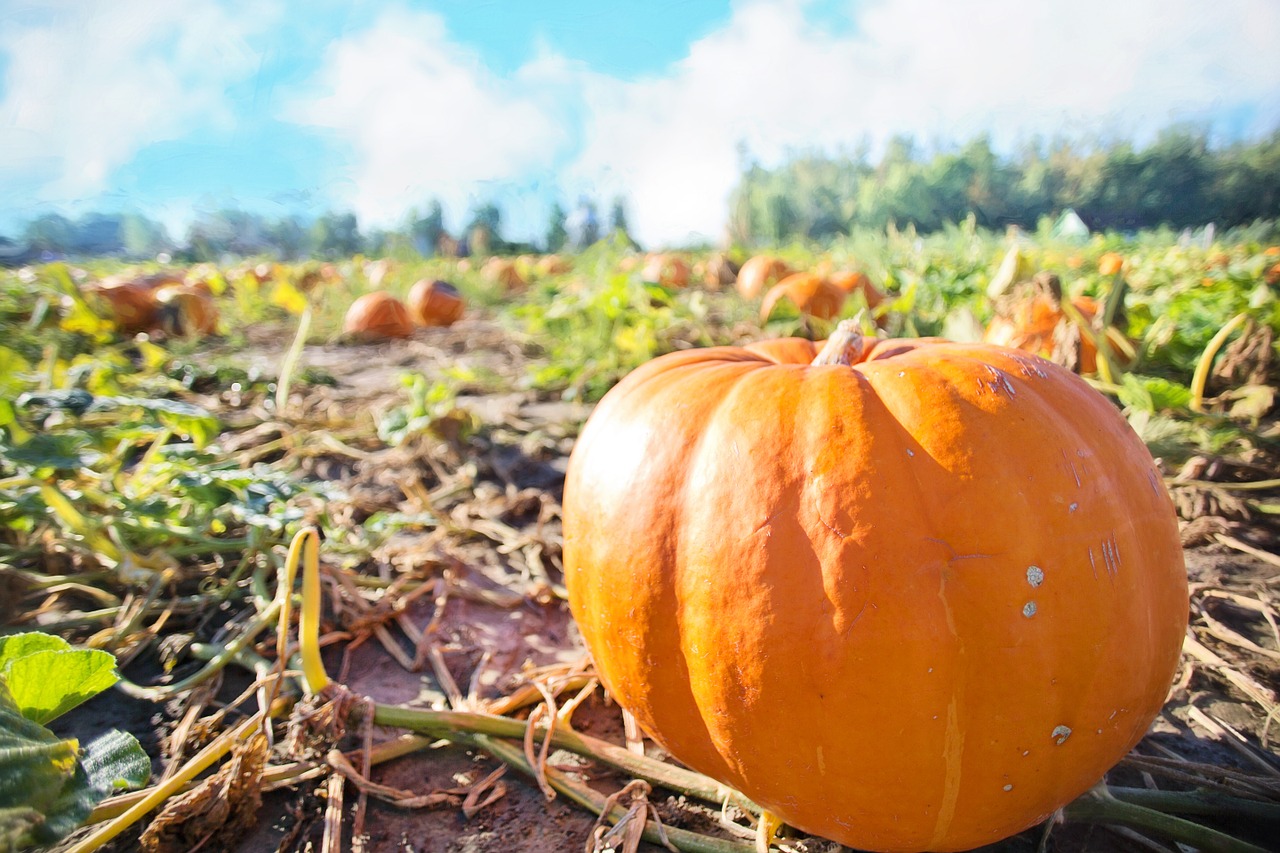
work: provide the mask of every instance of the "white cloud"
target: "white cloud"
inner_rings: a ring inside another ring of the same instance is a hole
[[[840,37],[816,30],[806,21],[806,2],[758,0],[737,5],[729,24],[692,45],[688,56],[659,77],[632,82],[591,79],[584,88],[590,109],[585,148],[570,173],[577,182],[602,181],[628,190],[636,234],[642,241],[680,241],[693,234],[716,238],[723,227],[729,194],[738,177],[737,148],[741,144],[765,164],[776,163],[789,151],[846,149],[865,139],[880,143],[894,133],[912,133],[922,142],[964,140],[989,131],[997,144],[1011,145],[1035,134],[1102,132],[1142,138],[1176,120],[1198,120],[1242,104],[1258,109],[1257,132],[1280,124],[1280,52],[1273,47],[1280,32],[1280,6],[1270,0],[1227,0],[1209,7],[1195,0],[1075,0],[1068,4],[998,0],[952,3],[929,0],[891,0],[849,7],[855,27]]]
[[[440,197],[455,222],[474,203],[497,197],[528,234],[539,232],[538,214],[552,197],[571,203],[585,193],[605,207],[614,196],[625,195],[632,229],[646,245],[721,236],[742,147],[767,166],[798,150],[833,152],[907,132],[922,142],[962,141],[984,131],[1006,148],[1033,135],[1094,133],[1142,139],[1174,121],[1251,120],[1246,129],[1257,134],[1280,126],[1280,5],[1273,0],[1076,0],[1030,4],[1022,0],[849,0],[834,12],[848,23],[837,32],[812,24],[813,0],[737,0],[724,24],[691,44],[685,56],[657,73],[628,81],[604,74],[537,44],[533,59],[509,75],[490,71],[479,52],[452,39],[439,16],[394,5],[376,14],[368,26],[332,39],[311,79],[272,96],[288,102],[285,118],[325,133],[350,160],[340,171],[295,189],[354,208],[364,227],[398,225],[409,208]],[[184,0],[42,0],[24,4],[0,29],[0,190],[31,186],[33,203],[102,197],[118,169],[149,144],[247,120],[253,108],[230,101],[227,86],[256,74],[264,42],[271,55],[298,57],[289,28],[275,27],[288,0]],[[305,28],[317,40],[328,37],[333,4],[321,4]]]
[[[394,10],[383,14],[369,29],[332,43],[312,92],[294,102],[289,114],[300,123],[330,129],[351,148],[355,158],[335,196],[352,207],[362,225],[399,225],[407,209],[436,196],[457,216],[487,195],[483,187],[517,183],[550,167],[557,151],[570,141],[566,130],[556,117],[560,107],[537,66],[506,80],[488,71],[477,54],[450,41],[441,18],[433,14]]]
[[[0,35],[0,52],[5,60],[0,101],[0,183],[18,182],[36,188],[32,202],[64,202],[95,196],[107,189],[113,172],[149,143],[185,136],[195,127],[230,123],[234,116],[225,90],[228,83],[252,73],[257,62],[245,39],[272,19],[271,4],[185,0],[181,4],[162,0],[51,0],[25,4],[20,15],[10,14]]]

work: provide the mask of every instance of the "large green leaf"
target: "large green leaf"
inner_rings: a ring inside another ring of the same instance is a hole
[[[51,843],[67,833],[56,834],[63,824],[57,819],[58,803],[66,789],[87,778],[77,760],[78,744],[74,739],[64,740],[23,716],[4,685],[0,682],[0,853],[37,843]],[[92,808],[92,804],[65,830],[68,832],[84,820]]]
[[[150,774],[150,761],[134,736],[114,730],[96,739],[81,756],[77,739],[63,739],[25,716],[4,682],[0,679],[0,853],[9,853],[29,846],[54,844],[82,825],[95,806],[107,796],[122,789],[138,787],[146,783]],[[42,643],[28,635],[17,645],[37,646]],[[60,654],[56,649],[46,649],[32,654]]]
[[[0,637],[0,684],[4,685],[20,713],[38,724],[47,723],[115,684],[120,679],[115,670],[116,661],[110,653],[98,650],[75,649],[59,638],[36,632]]]

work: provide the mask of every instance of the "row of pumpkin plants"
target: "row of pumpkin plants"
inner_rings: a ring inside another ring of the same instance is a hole
[[[865,308],[878,327],[900,334],[939,334],[955,339],[977,339],[1028,350],[1088,375],[1100,370],[1107,381],[1145,353],[1149,361],[1164,344],[1179,344],[1198,352],[1232,315],[1247,311],[1264,325],[1276,325],[1275,288],[1280,282],[1280,247],[1235,246],[1197,252],[1175,246],[1125,255],[1109,250],[1093,255],[1015,244],[997,261],[974,265],[971,256],[943,260],[943,280],[935,290],[931,324],[921,291],[938,259],[921,250],[896,269],[891,258],[877,258],[881,284],[873,283],[862,262],[839,250],[816,257],[809,253],[757,254],[740,263],[724,252],[696,258],[678,254],[621,254],[608,258],[606,274],[623,275],[673,294],[687,290],[736,292],[748,305],[757,306],[760,327],[780,317],[783,331],[825,332],[832,321]],[[265,263],[222,270],[204,264],[187,270],[129,271],[84,280],[82,290],[99,312],[122,332],[204,336],[218,331],[218,298],[229,288],[272,286],[271,301],[296,313],[322,290],[346,283],[343,331],[353,339],[408,338],[417,327],[451,325],[463,316],[470,301],[500,308],[516,302],[548,302],[580,296],[597,285],[601,268],[558,255],[435,262],[406,290],[383,286],[415,265],[384,260],[290,266]],[[968,311],[969,323],[938,323],[958,311]],[[544,285],[530,293],[530,282]]]

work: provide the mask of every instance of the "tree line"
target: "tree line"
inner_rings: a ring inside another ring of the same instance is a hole
[[[797,154],[773,169],[747,162],[729,200],[728,237],[744,247],[804,240],[824,242],[859,229],[882,230],[891,223],[927,232],[972,216],[980,226],[998,229],[1013,223],[1028,228],[1072,208],[1091,229],[1133,230],[1162,225],[1180,228],[1213,223],[1227,227],[1280,218],[1280,130],[1263,139],[1213,147],[1205,134],[1175,127],[1141,148],[1125,141],[1094,145],[1072,140],[1033,141],[1012,155],[1000,156],[985,136],[955,148],[927,151],[909,137],[894,137],[874,163],[865,149],[841,155]],[[274,219],[232,207],[198,214],[180,239],[174,239],[162,225],[138,213],[91,213],[74,220],[52,212],[30,220],[15,238],[0,237],[0,263],[26,262],[51,257],[115,256],[142,260],[163,253],[190,261],[217,260],[229,256],[273,256],[284,260],[412,253],[488,254],[581,249],[599,237],[628,231],[623,200],[615,198],[606,218],[591,199],[583,198],[570,211],[557,201],[550,206],[542,239],[512,242],[504,237],[501,209],[491,201],[475,206],[456,233],[447,230],[442,205],[437,200],[409,213],[399,228],[362,230],[354,213],[332,212],[311,218],[290,215]]]
[[[927,152],[908,137],[892,138],[877,162],[872,162],[866,148],[848,155],[799,154],[774,169],[748,163],[730,199],[729,236],[740,245],[779,243],[800,239],[823,241],[864,228],[882,230],[891,223],[928,232],[973,216],[979,225],[995,229],[1014,224],[1030,228],[1071,208],[1092,229],[1129,231],[1164,225],[1180,228],[1216,223],[1226,227],[1280,217],[1280,130],[1261,140],[1212,148],[1206,134],[1178,128],[1166,130],[1144,148],[1125,142],[1090,144],[1065,139],[1033,141],[1011,156],[999,156],[985,136],[957,148]]]
[[[436,254],[489,254],[582,249],[606,234],[606,229],[627,231],[626,211],[622,199],[614,199],[606,220],[598,214],[595,201],[583,197],[571,211],[557,201],[549,208],[545,236],[536,241],[511,241],[504,236],[501,207],[491,201],[475,206],[455,234],[446,228],[443,206],[435,199],[421,209],[410,210],[400,228],[362,230],[353,212],[331,212],[309,219],[294,215],[271,219],[257,213],[231,207],[197,214],[180,240],[173,239],[162,224],[136,213],[90,213],[73,220],[57,213],[43,214],[25,224],[16,239],[0,236],[0,263],[22,263],[58,257],[117,257],[139,260],[164,255],[193,262],[219,260],[228,257],[272,256],[284,260],[349,257],[358,253],[373,256],[414,253],[425,256]]]

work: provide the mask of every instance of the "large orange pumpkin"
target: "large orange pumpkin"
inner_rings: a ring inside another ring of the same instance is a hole
[[[344,332],[358,339],[373,340],[411,337],[414,327],[407,308],[404,303],[386,291],[367,292],[355,300],[349,308],[344,320]]]
[[[675,352],[636,369],[604,397],[585,426],[569,462],[564,498],[564,566],[571,607],[604,684],[649,734],[682,762],[731,785],[799,829],[868,851],[954,851],[990,843],[1036,824],[1088,789],[1142,737],[1163,702],[1178,661],[1187,618],[1187,585],[1174,508],[1147,450],[1109,401],[1068,371],[1034,356],[994,346],[933,341],[861,341],[846,322],[813,365],[814,345],[799,341]]]
[[[804,314],[823,319],[832,319],[839,313],[846,297],[846,292],[833,284],[826,278],[813,273],[794,273],[781,280],[766,293],[761,305],[760,318],[762,323],[766,322],[781,299],[788,299]]]
[[[793,272],[784,261],[771,256],[759,255],[748,259],[739,270],[736,281],[736,288],[742,297],[749,300],[756,298],[778,282]]]
[[[443,281],[424,279],[414,283],[407,296],[407,305],[411,319],[420,326],[450,326],[464,314],[464,303],[460,294],[453,285]]]

